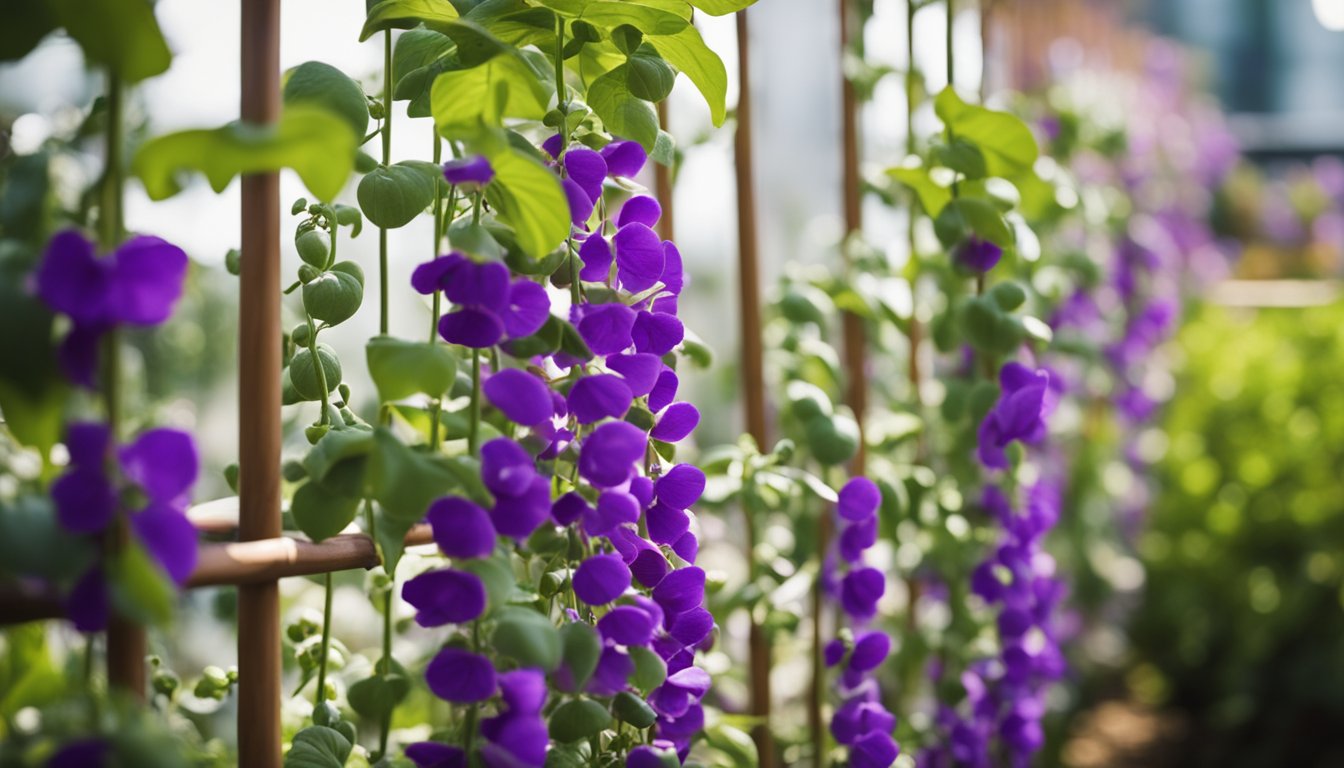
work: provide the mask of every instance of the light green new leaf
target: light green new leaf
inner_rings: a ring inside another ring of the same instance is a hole
[[[366,40],[378,31],[390,29],[411,29],[422,23],[444,22],[457,19],[459,15],[455,7],[447,0],[384,0],[369,10],[367,18],[360,35],[360,42]]]
[[[726,116],[727,72],[722,60],[708,47],[697,29],[689,25],[674,35],[650,34],[646,39],[664,59],[690,78],[705,99],[715,126],[721,126]]]
[[[504,142],[491,142],[491,146],[481,148],[495,170],[495,178],[486,189],[487,198],[495,209],[500,220],[512,227],[518,245],[534,259],[541,259],[565,240],[571,230],[568,203],[558,177],[534,158]]]
[[[951,199],[951,193],[949,189],[936,183],[930,176],[928,168],[903,166],[886,170],[887,175],[898,182],[914,190],[919,197],[921,205],[929,215],[936,218]]]
[[[505,117],[540,119],[546,112],[553,86],[545,69],[534,66],[531,59],[512,46],[507,46],[481,27],[461,20],[435,26],[456,41],[458,60],[469,67],[444,71],[434,79],[430,92],[430,107],[438,131],[449,139],[467,139],[478,133],[481,125],[499,126]]]
[[[622,64],[596,79],[590,84],[587,96],[589,105],[602,120],[608,131],[612,134],[637,141],[650,153],[654,148],[658,137],[658,121],[655,111],[649,103],[634,96],[628,85],[628,65]]]
[[[458,363],[449,348],[436,342],[414,342],[387,336],[377,336],[370,339],[365,347],[368,368],[382,402],[400,400],[421,392],[437,398],[453,385]]]
[[[214,190],[219,193],[239,174],[270,172],[285,168],[294,169],[314,196],[328,202],[338,194],[353,169],[357,139],[347,122],[325,109],[297,106],[283,111],[279,121],[273,126],[259,126],[236,122],[214,129],[189,130],[165,135],[146,142],[132,160],[131,170],[141,180],[151,200],[162,200],[179,192],[178,174],[183,171],[198,171],[204,174]]]
[[[935,98],[935,112],[955,137],[975,144],[983,152],[989,176],[1010,177],[1030,170],[1038,157],[1039,151],[1034,137],[1027,125],[1015,115],[964,103],[951,87],[947,87]]]
[[[282,96],[284,105],[310,104],[325,108],[347,120],[356,135],[362,137],[366,133],[370,117],[368,100],[359,84],[343,72],[325,63],[317,61],[308,61],[286,72],[284,78]]]
[[[49,0],[48,4],[58,25],[64,27],[69,35],[79,43],[88,61],[105,66],[116,72],[127,82],[135,82],[167,71],[172,57],[155,18],[153,5],[143,0],[100,0],[94,3],[83,0]]]
[[[689,0],[691,5],[711,16],[724,16],[742,10],[755,4],[756,0]]]
[[[636,0],[593,0],[583,11],[581,18],[599,28],[611,30],[616,27],[627,24],[635,27],[646,35],[675,35],[688,28],[689,22],[685,17]]]

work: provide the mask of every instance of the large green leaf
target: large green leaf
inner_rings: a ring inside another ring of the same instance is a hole
[[[561,660],[563,645],[559,632],[546,616],[528,608],[510,607],[500,612],[493,635],[492,644],[495,651],[525,667],[538,667],[547,671],[555,670]]]
[[[134,82],[160,74],[168,69],[172,57],[155,18],[153,4],[140,0],[99,0],[95,3],[84,0],[48,0],[48,4],[59,26],[63,26],[69,35],[79,43],[88,61],[111,69],[127,82]]]
[[[1037,159],[1039,151],[1031,130],[1022,120],[1012,114],[964,103],[949,85],[935,99],[935,112],[955,138],[969,141],[978,147],[984,156],[987,171],[991,176],[1009,177],[1029,171]]]
[[[489,160],[495,172],[495,179],[486,187],[487,198],[495,209],[500,220],[512,227],[518,246],[535,259],[543,258],[564,241],[570,232],[570,219],[567,199],[557,176],[532,156],[504,142],[492,141],[480,149]]]
[[[214,129],[191,130],[165,135],[146,142],[132,160],[132,172],[141,179],[151,200],[162,200],[181,191],[177,176],[181,171],[198,171],[204,174],[215,192],[221,191],[239,174],[271,172],[284,168],[294,169],[312,193],[320,199],[330,201],[341,190],[352,170],[358,141],[348,123],[328,110],[310,106],[295,106],[284,110],[275,126],[260,126],[236,122]]]
[[[286,753],[284,763],[285,768],[343,768],[352,750],[352,745],[343,735],[334,729],[323,726],[311,726],[301,730],[295,734],[290,750]]]
[[[612,720],[610,713],[599,703],[590,699],[569,700],[558,707],[551,715],[548,726],[550,736],[558,742],[572,742],[596,736],[611,724]]]
[[[332,66],[319,61],[308,61],[286,72],[283,90],[283,101],[286,106],[306,103],[326,108],[346,120],[357,135],[362,138],[367,131],[370,116],[367,99],[361,87],[349,76]]]
[[[430,503],[435,499],[446,494],[457,485],[455,474],[446,464],[447,459],[440,455],[416,451],[400,442],[389,429],[381,428],[375,431],[373,459],[370,468],[370,481],[372,495],[387,514],[399,520],[414,523],[422,519]]]
[[[377,336],[370,339],[366,346],[366,357],[370,374],[378,390],[381,402],[395,401],[420,393],[436,397],[440,396],[450,388],[455,380],[457,360],[447,346],[434,342],[412,342],[388,336]]]
[[[438,131],[447,138],[456,139],[470,138],[478,134],[482,126],[500,126],[505,117],[540,119],[546,112],[553,89],[546,67],[536,64],[519,50],[500,41],[482,27],[471,22],[460,20],[435,27],[451,37],[457,45],[457,57],[460,68],[450,69],[437,75],[430,90],[430,107]]]
[[[935,220],[935,231],[941,241],[948,246],[955,245],[970,233],[1001,247],[1007,247],[1013,244],[1013,234],[1002,214],[993,204],[982,198],[962,197],[949,202]]]
[[[315,481],[309,481],[297,489],[291,501],[290,511],[298,528],[313,541],[321,541],[337,534],[354,520],[362,499],[335,492],[327,484]]]
[[[612,134],[637,141],[648,151],[652,151],[657,140],[659,128],[657,116],[651,104],[636,97],[631,91],[628,84],[629,64],[623,64],[596,78],[589,86],[587,97],[589,105]]]
[[[584,8],[581,18],[597,27],[610,30],[622,25],[631,25],[648,35],[676,35],[690,26],[687,19],[677,14],[637,0],[594,0]]]
[[[321,482],[336,467],[347,460],[363,458],[370,454],[374,447],[373,430],[365,426],[346,426],[330,429],[309,451],[302,462],[310,478]]]
[[[755,4],[757,0],[689,0],[690,4],[712,16],[724,16],[742,10]]]
[[[932,217],[936,218],[951,199],[951,190],[947,187],[938,184],[931,178],[928,167],[904,165],[886,171],[888,176],[915,191],[925,212]]]
[[[360,42],[366,40],[378,31],[390,29],[411,29],[422,23],[443,22],[457,19],[459,14],[454,6],[447,0],[384,0],[370,9],[360,35]]]
[[[691,79],[706,100],[714,126],[722,125],[726,116],[727,71],[722,61],[705,43],[698,30],[693,26],[689,26],[672,35],[657,34],[649,35],[646,39],[667,61]]]
[[[365,718],[376,721],[392,711],[410,692],[410,680],[397,666],[397,671],[372,676],[356,682],[349,687],[347,694],[347,699],[352,709]]]
[[[582,690],[595,671],[602,651],[602,641],[593,628],[581,622],[572,622],[563,626],[560,631],[563,646],[562,659],[575,690]]]

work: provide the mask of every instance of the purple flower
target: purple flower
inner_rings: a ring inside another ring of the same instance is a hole
[[[613,255],[608,241],[599,233],[595,233],[586,239],[580,247],[578,252],[583,264],[579,274],[581,280],[591,282],[605,282],[609,276]]]
[[[651,641],[654,627],[653,619],[648,612],[634,606],[617,606],[598,621],[598,629],[605,640],[621,645],[646,645]]]
[[[662,209],[657,199],[647,195],[637,195],[628,199],[622,206],[618,215],[616,224],[618,229],[634,222],[648,227],[653,227],[661,217]]]
[[[412,285],[420,293],[431,294],[440,289],[457,308],[439,318],[439,334],[448,342],[474,348],[490,347],[505,339],[521,338],[536,332],[549,317],[550,301],[543,287],[524,278],[511,282],[508,268],[496,262],[478,263],[459,253],[454,252],[418,266],[412,276]]]
[[[512,421],[523,426],[533,426],[551,418],[553,414],[549,391],[544,382],[531,373],[520,369],[504,369],[488,377],[482,385],[482,390],[488,400]]]
[[[403,754],[419,768],[466,768],[467,762],[465,752],[459,747],[433,742],[418,742],[407,745]]]
[[[881,572],[872,567],[863,567],[851,571],[843,578],[841,586],[841,600],[843,608],[849,616],[859,619],[871,618],[876,612],[876,604],[885,592],[885,580]]]
[[[645,396],[651,392],[663,368],[663,363],[659,356],[646,353],[634,353],[630,354],[615,354],[607,356],[605,360],[606,367],[623,377],[634,398]]]
[[[653,592],[653,599],[669,614],[677,614],[702,606],[704,599],[705,573],[701,568],[693,566],[674,570],[661,580]]]
[[[100,768],[109,765],[114,753],[113,744],[103,737],[90,737],[73,741],[66,744],[46,761],[45,768]]]
[[[449,184],[466,187],[472,189],[485,186],[491,182],[494,177],[493,167],[485,157],[477,155],[471,157],[455,159],[443,163],[443,174],[445,179]]]
[[[988,272],[999,262],[1002,256],[1002,248],[994,243],[974,236],[970,236],[961,242],[952,250],[952,261],[956,266],[970,273],[981,274]]]
[[[581,378],[574,385],[570,392],[567,402],[570,413],[574,415],[580,424],[589,424],[609,417],[622,418],[628,410],[633,400],[633,394],[624,379],[613,374],[598,374]]]
[[[630,478],[636,463],[643,460],[647,446],[647,437],[643,431],[631,424],[620,421],[610,421],[600,425],[582,443],[578,467],[580,475],[594,485],[600,487],[612,487],[622,484]]]
[[[618,278],[622,288],[631,293],[638,293],[653,287],[662,278],[665,262],[664,251],[661,239],[650,227],[642,223],[634,222],[621,227],[616,233],[613,239]]]
[[[496,672],[488,657],[450,646],[441,649],[428,665],[425,674],[428,687],[438,697],[454,703],[469,703],[487,700],[495,694],[497,679]]]
[[[874,516],[881,502],[881,493],[875,483],[865,477],[855,477],[848,481],[841,489],[838,495],[837,512],[841,518],[851,521],[861,521]]]
[[[77,384],[93,389],[98,365],[98,343],[103,333],[119,325],[154,326],[168,319],[181,294],[188,264],[185,251],[156,237],[138,236],[126,241],[108,257],[97,258],[93,243],[77,230],[65,230],[52,237],[35,275],[37,295],[51,308],[70,317],[75,325],[57,354],[65,375]]]
[[[473,502],[460,497],[445,497],[432,502],[426,514],[426,518],[431,527],[435,541],[441,551],[450,557],[465,558],[482,558],[490,556],[495,547],[496,533],[488,513]]]
[[[706,486],[706,478],[703,471],[693,465],[687,464],[679,464],[674,466],[655,482],[654,491],[659,503],[674,509],[688,509],[699,500]]]
[[[647,161],[647,154],[643,148],[638,142],[626,140],[615,140],[601,150],[601,154],[606,162],[608,174],[615,177],[635,178]]]
[[[633,330],[636,319],[636,312],[623,304],[615,303],[593,305],[583,305],[575,309],[577,316],[575,325],[580,334],[593,353],[599,355],[610,355],[624,351],[633,343]]]
[[[574,573],[572,581],[575,595],[584,602],[590,605],[602,605],[612,602],[629,588],[631,583],[630,569],[618,555],[610,554],[594,555],[581,563]]]
[[[487,596],[481,579],[473,573],[451,569],[430,570],[405,582],[402,588],[402,598],[417,609],[416,621],[420,626],[429,627],[470,622],[484,613]]]
[[[1035,442],[1045,434],[1045,419],[1053,408],[1053,399],[1049,386],[1051,377],[1044,371],[1034,371],[1016,362],[1009,362],[1000,371],[1001,396],[981,424],[978,433],[978,455],[982,463],[989,468],[1005,469],[1009,466],[1003,449],[1012,441]]]
[[[698,411],[692,404],[685,402],[678,402],[670,405],[663,411],[650,433],[650,437],[657,440],[670,443],[679,441],[688,436],[698,425],[700,416]]]

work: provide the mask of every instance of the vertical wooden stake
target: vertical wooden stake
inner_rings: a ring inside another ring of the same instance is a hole
[[[674,240],[674,181],[673,176],[674,168],[655,163],[654,167],[655,181],[655,194],[661,205],[662,214],[657,225],[657,231],[662,240]],[[668,106],[668,98],[657,103],[657,111],[660,127],[663,131],[668,131],[669,127]]]
[[[853,268],[849,245],[849,238],[862,232],[862,182],[859,165],[858,106],[854,86],[845,73],[845,59],[854,40],[856,19],[856,12],[850,0],[839,0],[841,69],[843,200],[845,236],[842,246],[845,274],[852,285]],[[843,315],[843,340],[846,377],[846,401],[854,414],[861,435],[852,466],[853,475],[862,474],[866,465],[865,420],[867,404],[866,347],[864,320],[858,315],[847,310]]]
[[[767,431],[757,243],[750,86],[750,55],[747,10],[736,15],[740,92],[734,141],[737,194],[739,265],[739,294],[742,377],[747,429],[761,450],[769,450]],[[774,768],[777,764],[771,724],[770,645],[763,627],[752,615],[749,633],[750,711],[763,722],[751,732],[757,748],[760,768]],[[747,553],[752,579],[756,577],[755,549],[756,539],[753,511],[744,507]]]
[[[279,251],[279,189],[277,172],[244,176],[242,182],[239,366],[240,540],[253,540],[280,536],[281,350]],[[277,581],[238,587],[238,625],[238,744],[240,765],[252,768],[279,768],[281,764],[281,635]],[[241,117],[259,125],[276,121],[280,110],[279,67],[280,0],[243,0],[241,7]]]

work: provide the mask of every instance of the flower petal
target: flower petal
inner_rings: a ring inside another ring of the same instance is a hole
[[[610,143],[601,150],[601,154],[606,162],[609,175],[616,177],[634,178],[644,166],[647,160],[647,154],[642,146],[638,142],[627,140],[617,140]]]
[[[189,433],[171,428],[156,428],[144,432],[130,445],[119,450],[119,461],[126,477],[142,488],[151,499],[164,504],[185,505],[190,490],[198,477],[199,461],[194,441]]]
[[[633,344],[632,332],[636,319],[636,312],[623,304],[615,303],[584,306],[576,328],[592,352],[598,355],[609,355],[621,352]]]
[[[493,312],[476,307],[464,306],[443,315],[440,319],[438,327],[440,335],[447,342],[473,348],[485,348],[497,344],[504,335],[504,325],[499,316]]]
[[[550,298],[543,286],[528,279],[518,279],[510,287],[507,305],[502,314],[502,319],[506,333],[510,339],[520,338],[532,335],[543,327],[550,315]]]
[[[196,566],[198,552],[197,531],[185,514],[179,510],[161,503],[151,503],[146,509],[131,516],[132,526],[145,548],[178,586],[184,585]]]
[[[698,410],[691,404],[687,402],[678,402],[670,405],[664,410],[650,433],[650,437],[657,440],[670,443],[679,441],[691,434],[698,425],[700,417]]]
[[[631,424],[621,421],[610,421],[599,425],[583,443],[580,450],[579,469],[580,475],[598,487],[613,487],[628,481],[636,463],[643,459],[647,446],[647,436],[643,431]]]
[[[648,397],[648,404],[651,411],[655,413],[659,412],[674,400],[679,384],[678,376],[671,368],[665,367],[659,375],[655,384]]]
[[[651,228],[641,223],[631,223],[619,228],[613,239],[619,281],[623,288],[632,293],[638,293],[654,286],[661,278],[664,268],[664,254],[661,240]]]
[[[610,554],[601,554],[592,556],[580,564],[574,573],[572,581],[575,594],[582,601],[590,605],[602,605],[612,602],[629,588],[631,583],[631,575],[629,569],[618,555]]]
[[[484,156],[477,155],[469,157],[454,159],[443,163],[443,172],[444,178],[449,184],[454,185],[474,184],[480,186],[488,184],[494,177],[494,171],[488,160]]]
[[[629,387],[622,378],[611,374],[598,374],[581,378],[575,383],[570,392],[567,401],[569,412],[577,418],[579,424],[589,424],[608,417],[621,418],[628,411],[633,400],[633,396]]]
[[[625,380],[633,396],[638,397],[648,395],[653,388],[663,368],[663,364],[659,356],[646,353],[608,355],[605,360],[607,368],[621,375]]]
[[[662,209],[657,199],[647,195],[637,195],[631,197],[621,206],[616,222],[618,229],[630,223],[639,223],[652,228],[658,221],[662,214]]]
[[[553,416],[553,410],[547,386],[532,373],[519,369],[504,369],[486,379],[481,389],[491,404],[500,410],[510,421],[525,426],[532,426],[548,420]]]
[[[63,528],[72,533],[83,534],[100,532],[107,528],[115,516],[117,505],[117,494],[101,466],[76,468],[66,473],[53,482],[50,492],[55,507],[57,518]]]
[[[595,233],[586,239],[579,249],[578,254],[583,263],[579,275],[581,280],[589,282],[605,282],[609,277],[613,256],[609,243],[602,235]]]
[[[882,499],[880,490],[874,482],[864,477],[854,477],[845,484],[839,492],[836,508],[838,513],[841,518],[852,521],[864,520],[875,515]]]
[[[183,250],[157,237],[139,236],[131,239],[119,247],[114,255],[115,263],[109,286],[109,310],[117,321],[144,326],[158,325],[168,319],[181,295],[188,266],[188,258]]]
[[[567,177],[577,183],[589,199],[595,203],[600,198],[607,171],[607,163],[597,151],[581,146],[568,149],[562,157]]]
[[[444,294],[454,304],[481,308],[497,313],[504,309],[508,299],[510,284],[509,269],[499,262],[478,263],[465,258],[462,263],[447,275],[444,282]]]
[[[112,262],[96,257],[93,243],[78,230],[68,229],[57,233],[50,239],[35,276],[37,294],[51,309],[66,314],[78,324],[104,323],[108,318]]]
[[[641,311],[635,320],[632,330],[632,338],[636,351],[650,353],[661,356],[666,354],[680,344],[684,337],[684,326],[678,318],[670,314]]]
[[[530,484],[524,494],[514,497],[499,496],[491,512],[491,519],[498,533],[521,541],[531,534],[549,516],[551,509],[550,484],[547,478],[534,474]]]
[[[694,465],[686,464],[679,464],[674,466],[658,479],[655,485],[655,493],[660,503],[675,509],[688,509],[698,501],[706,486],[706,478],[704,472]]]
[[[487,700],[494,695],[496,687],[496,671],[488,658],[459,648],[445,647],[440,650],[426,668],[425,677],[429,688],[438,697],[454,703],[469,703]]]
[[[663,579],[653,591],[653,599],[669,614],[678,614],[701,606],[704,600],[705,572],[699,567],[692,566],[674,570]]]
[[[596,626],[604,639],[624,646],[647,645],[651,640],[654,627],[653,620],[645,611],[633,606],[618,606],[601,618]]]
[[[405,582],[402,588],[402,598],[417,609],[415,619],[420,626],[429,627],[470,622],[484,613],[487,599],[485,588],[480,578],[473,573],[451,569],[439,569],[425,572]]]
[[[441,552],[450,557],[461,558],[482,558],[490,556],[495,548],[496,534],[488,513],[484,509],[465,498],[451,496],[435,500],[430,506],[426,514],[426,518],[431,527],[435,541]]]

